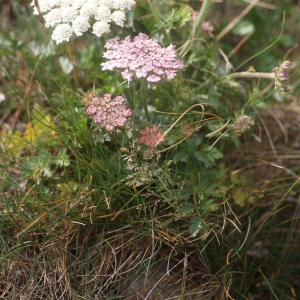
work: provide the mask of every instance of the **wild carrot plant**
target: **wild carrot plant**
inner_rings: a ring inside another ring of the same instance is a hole
[[[9,19],[13,11],[15,20],[0,30],[1,52],[0,105],[4,106],[1,133],[1,198],[0,202],[1,234],[1,265],[0,296],[6,299],[156,299],[294,299],[300,281],[285,278],[289,268],[294,272],[295,257],[289,254],[291,244],[297,245],[297,221],[300,164],[285,162],[286,157],[298,158],[299,154],[292,145],[287,152],[277,152],[262,109],[275,107],[271,113],[286,141],[290,138],[296,146],[299,138],[289,136],[298,121],[291,118],[287,130],[276,107],[296,99],[298,91],[296,79],[298,64],[291,45],[280,44],[280,37],[288,44],[288,37],[282,29],[282,6],[256,2],[222,4],[209,0],[198,1],[114,0],[36,0],[23,4],[10,0],[9,11],[1,11],[2,16]],[[255,27],[270,25],[261,16],[263,9],[276,11],[277,28],[269,28],[272,39],[259,44],[260,35],[255,37]],[[239,11],[239,16],[230,16],[230,24],[222,14],[226,5]],[[270,180],[263,173],[265,164],[275,168]],[[21,24],[25,20],[32,28],[25,32]],[[289,267],[281,265],[274,257],[281,257]],[[264,150],[264,144],[271,145],[271,151]],[[288,194],[291,204],[286,213]],[[282,51],[273,52],[278,43]],[[272,159],[262,155],[272,152]],[[293,116],[300,112],[294,106]]]

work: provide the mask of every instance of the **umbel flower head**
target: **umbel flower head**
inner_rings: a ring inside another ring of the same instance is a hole
[[[124,11],[134,9],[135,5],[135,0],[38,0],[40,12],[45,14],[46,27],[52,26],[56,26],[52,36],[53,40],[58,44],[64,41],[68,41],[73,34],[80,36],[91,27],[91,23],[93,23],[93,33],[98,37],[99,37],[110,32],[110,23],[112,22],[119,26],[123,27],[126,19]],[[34,14],[38,14],[38,10],[33,1],[31,5],[34,6]]]
[[[145,34],[141,33],[132,40],[128,37],[120,41],[116,39],[109,40],[104,47],[108,50],[102,55],[109,60],[101,65],[103,70],[111,70],[121,72],[123,78],[128,81],[131,81],[135,78],[144,78],[151,83],[158,83],[164,79],[168,79],[170,80],[174,79],[177,74],[178,70],[182,69],[186,66],[177,58],[177,54],[172,44],[166,48],[162,48],[158,43],[158,42],[150,38]]]
[[[112,96],[110,94],[106,94],[101,98],[96,96],[92,96],[88,107],[86,111],[88,115],[92,116],[93,121],[101,128],[105,129],[109,132],[112,132],[115,128],[119,127],[123,127],[127,123],[128,119],[132,114],[132,111],[126,106],[126,100],[122,96],[118,96],[112,100]]]
[[[165,140],[162,133],[158,127],[159,126],[154,125],[153,127],[144,127],[146,128],[142,129],[139,131],[140,135],[139,140],[138,138],[139,143],[143,144],[147,146],[151,149],[155,149],[153,148],[162,143]]]
[[[289,80],[289,72],[292,65],[292,64],[289,60],[285,61],[278,67],[272,69],[272,73],[273,71],[275,74],[275,80],[274,82],[275,88],[279,93],[280,94],[283,92],[287,92],[290,90],[288,86]]]

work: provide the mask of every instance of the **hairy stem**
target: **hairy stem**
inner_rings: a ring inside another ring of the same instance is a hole
[[[235,73],[229,74],[220,78],[221,80],[227,78],[231,79],[238,78],[262,78],[274,80],[276,77],[275,73],[271,73],[257,72],[237,72]]]
[[[157,4],[158,0],[148,0],[149,5],[151,10],[157,21],[161,21],[161,16],[159,11],[158,6]],[[162,28],[162,32],[164,36],[165,42],[168,44],[170,44],[170,41],[169,36],[166,31],[165,28]]]
[[[186,42],[181,50],[180,49],[179,56],[181,57],[188,51],[192,44],[192,41],[191,41],[194,37],[196,32],[200,30],[201,26],[205,19],[209,11],[212,1],[213,0],[204,0],[204,1],[200,10],[199,15],[199,16],[194,27],[194,29],[189,37],[187,42]]]

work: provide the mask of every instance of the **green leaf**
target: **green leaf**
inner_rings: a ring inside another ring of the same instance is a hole
[[[211,105],[216,107],[217,108],[219,107],[221,102],[220,99],[222,95],[219,91],[218,93],[217,87],[216,85],[212,85],[211,89],[210,87],[207,97],[208,95],[209,102]]]
[[[157,23],[155,19],[153,18],[144,18],[134,22],[134,26],[137,31],[138,32],[149,33],[149,35],[152,35],[152,32],[156,30],[157,28]],[[145,28],[146,30],[143,29]]]
[[[100,58],[96,55],[97,51],[95,49],[96,47],[94,43],[86,48],[82,49],[81,53],[81,57],[80,62],[81,68],[92,68],[98,64],[100,64]]]
[[[200,136],[193,136],[188,139],[187,142],[192,149],[194,149],[198,147],[202,142],[204,138],[204,136],[202,135],[198,135]]]
[[[261,143],[262,142],[261,137],[260,137],[257,135],[253,133],[252,135],[257,142]]]
[[[60,149],[56,157],[53,157],[49,151],[42,149],[40,152],[39,156],[31,157],[30,159],[31,161],[24,164],[22,168],[22,172],[23,176],[32,178],[33,179],[39,183],[41,178],[39,177],[44,176],[49,178],[53,176],[53,172],[51,170],[51,165],[55,164],[56,165],[60,167],[64,166],[68,166],[70,164],[68,155],[66,153],[66,149]]]
[[[203,235],[207,233],[207,227],[205,223],[202,218],[198,217],[195,217],[191,219],[191,224],[189,228],[190,232],[192,236],[193,237],[194,237],[198,234]]]
[[[202,212],[204,212],[208,213],[212,211],[214,211],[218,209],[217,205],[213,202],[215,201],[211,199],[203,203],[203,202],[200,203],[199,208]]]
[[[69,157],[66,153],[66,149],[64,148],[62,149],[60,149],[56,157],[53,162],[55,164],[60,167],[65,166],[69,166],[70,164]]]
[[[126,132],[126,134],[129,140],[130,139],[131,139],[133,135],[133,131],[130,129],[129,128]]]
[[[179,162],[187,162],[187,161],[189,157],[189,153],[183,152],[178,152],[172,157],[173,163],[177,164]]]
[[[137,33],[132,27],[122,27],[122,34],[120,34],[120,38],[123,39],[128,36],[133,37],[134,37],[138,34]]]
[[[254,25],[250,22],[246,20],[242,20],[232,29],[233,33],[237,35],[244,36],[254,31],[255,29]]]
[[[30,163],[25,163],[21,168],[21,172],[23,177],[33,177],[34,173],[33,175],[33,169],[34,169]]]
[[[177,214],[181,217],[192,214],[194,212],[195,208],[196,207],[192,204],[188,202],[185,202],[181,204],[177,211]]]
[[[184,188],[182,189],[176,189],[172,190],[172,193],[167,193],[165,196],[165,197],[168,201],[172,201],[174,204],[174,201],[179,202],[179,201],[181,202],[182,200],[187,201],[191,196],[192,195],[190,191]],[[165,185],[163,185],[161,191],[165,189]]]
[[[53,176],[53,172],[51,171],[49,166],[44,166],[40,168],[40,173],[46,177],[50,178],[51,177]]]
[[[206,168],[210,168],[211,166],[215,165],[215,160],[223,157],[222,153],[218,150],[219,149],[213,148],[210,150],[208,145],[204,145],[206,146],[202,147],[201,151],[193,151],[193,154],[197,160],[203,163]]]
[[[153,27],[155,22],[154,19],[153,19],[147,18],[149,19],[143,19],[142,22],[139,20],[135,19],[133,22],[133,26],[136,31],[136,36],[137,34],[143,32],[141,33],[149,34],[150,31],[151,33],[151,28]]]
[[[218,197],[219,198],[223,196],[224,195],[220,192],[218,191],[222,188],[220,187],[215,184],[210,184],[207,188],[206,187],[204,192],[206,196]]]
[[[189,21],[191,18],[192,13],[190,9],[187,7],[182,6],[178,9],[173,9],[173,11],[171,15],[168,19],[165,26],[171,29],[176,29],[178,25],[181,27],[185,25],[185,23]]]

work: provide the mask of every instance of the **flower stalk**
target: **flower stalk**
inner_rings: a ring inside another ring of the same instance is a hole
[[[275,80],[276,76],[275,73],[257,72],[235,72],[237,73],[233,73],[220,78],[220,79],[224,79],[226,78],[230,79],[241,78],[263,78],[268,79]]]
[[[288,92],[289,90],[288,84],[289,82],[289,72],[292,65],[292,63],[288,60],[283,62],[280,66],[272,69],[270,73],[258,72],[238,72],[226,75],[218,79],[222,80],[225,79],[246,78],[257,78],[261,79],[261,78],[274,80],[275,91],[276,90],[281,96],[282,92]]]

